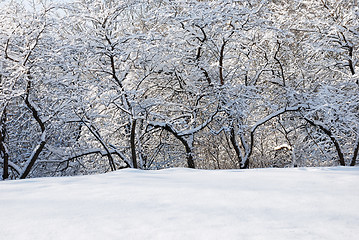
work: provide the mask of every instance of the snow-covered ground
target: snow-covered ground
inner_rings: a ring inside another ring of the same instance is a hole
[[[285,240],[300,239],[307,240],[322,239],[344,240],[359,239],[359,168],[332,168],[264,169],[258,170],[207,170],[173,169],[154,171],[143,171],[128,169],[102,175],[73,177],[32,179],[0,182],[0,239],[17,240],[42,240],[74,239],[79,240],[142,239],[206,239],[266,239]]]

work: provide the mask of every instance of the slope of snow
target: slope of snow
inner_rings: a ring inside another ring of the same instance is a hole
[[[78,240],[109,239],[218,239],[273,239],[277,240],[300,239],[348,240],[357,238],[359,234],[359,168],[339,168],[264,169],[260,170],[207,170],[173,169],[157,171],[143,171],[128,169],[101,175],[57,178],[45,178],[0,182],[0,239],[22,240],[26,239],[43,240],[74,239]]]

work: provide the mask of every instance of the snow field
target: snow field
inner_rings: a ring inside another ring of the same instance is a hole
[[[171,169],[156,171],[144,171],[128,169],[101,175],[55,178],[43,178],[0,182],[0,239],[22,240],[26,239],[43,240],[77,239],[75,240],[110,239],[248,239],[301,239],[346,240],[355,239],[359,233],[359,186],[359,168],[339,167],[335,168],[260,169],[248,170],[209,170]]]

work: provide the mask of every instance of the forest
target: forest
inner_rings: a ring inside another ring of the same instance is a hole
[[[0,8],[0,179],[21,179],[33,177],[68,176],[101,173],[127,168],[154,169],[181,167],[204,169],[235,169],[333,166],[354,166],[358,163],[359,139],[359,76],[358,72],[359,36],[359,7],[356,0],[174,0],[71,0],[63,1],[37,0],[29,1],[1,0]]]

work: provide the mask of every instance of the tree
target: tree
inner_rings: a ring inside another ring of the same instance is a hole
[[[305,127],[316,145],[324,154],[331,145],[337,155],[336,159],[340,165],[354,165],[357,157],[357,118],[356,110],[358,105],[357,93],[358,85],[356,74],[356,61],[357,50],[354,46],[358,43],[358,21],[357,6],[351,1],[309,1],[295,6],[286,1],[282,1],[286,13],[297,21],[279,22],[279,26],[292,33],[292,48],[296,58],[296,65],[291,71],[301,73],[301,78],[296,81],[300,83],[301,89],[297,88],[300,92],[298,100],[308,106],[303,114],[307,124],[312,127]],[[351,161],[344,156],[352,152]],[[292,11],[292,9],[300,9],[303,11]],[[316,129],[317,133],[309,133]],[[321,134],[327,135],[324,139]],[[303,66],[299,70],[297,66]]]
[[[175,1],[159,0],[143,1],[82,0],[66,2],[31,1],[22,4],[12,1],[2,3],[0,34],[0,161],[2,168],[2,178],[23,178],[31,176],[73,175],[113,171],[126,167],[156,169],[171,166],[183,166],[201,168],[229,168],[356,165],[359,150],[358,99],[359,82],[357,72],[359,16],[357,4],[350,0],[292,1],[285,0],[267,1],[258,0],[242,1]]]
[[[3,23],[1,31],[1,44],[0,51],[2,52],[0,60],[2,66],[1,73],[1,126],[2,130],[1,139],[1,147],[4,177],[19,178],[25,178],[31,175],[43,174],[44,167],[50,163],[53,153],[52,149],[59,148],[66,144],[73,134],[72,128],[63,127],[63,122],[69,115],[69,111],[73,106],[71,99],[71,88],[66,84],[72,80],[71,72],[68,67],[71,62],[65,62],[64,57],[61,53],[63,46],[61,46],[62,39],[57,35],[55,30],[59,24],[54,6],[45,4],[30,6],[12,2],[8,2],[0,16]],[[6,174],[9,166],[12,174]]]

